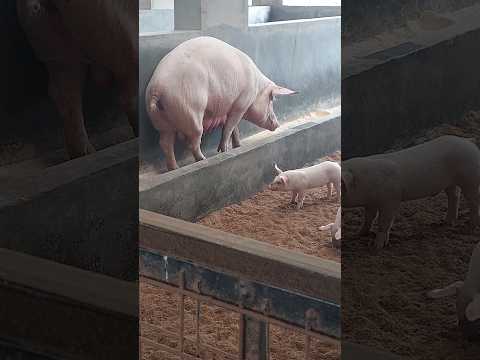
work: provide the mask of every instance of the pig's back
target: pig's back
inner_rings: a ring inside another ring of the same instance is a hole
[[[211,99],[224,98],[234,99],[238,97],[251,82],[255,80],[258,69],[253,62],[246,54],[224,42],[211,37],[198,37],[184,42],[175,48],[160,61],[152,77],[151,86],[156,87],[156,92],[161,93],[165,96],[183,96],[184,91],[206,92]],[[178,92],[179,87],[184,90]]]
[[[430,192],[430,195],[434,195],[448,186],[454,184],[458,185],[471,181],[479,181],[480,175],[480,152],[476,145],[466,139],[454,136],[443,136],[431,141],[406,149],[396,152],[373,156],[372,158],[386,159],[391,161],[398,166],[404,187],[408,190],[405,195],[407,199],[413,199],[419,196]]]
[[[325,161],[321,163],[304,169],[303,170],[305,174],[312,186],[318,186],[318,184],[325,184],[328,182],[339,182],[341,175],[341,169],[340,165],[334,162],[329,161]]]

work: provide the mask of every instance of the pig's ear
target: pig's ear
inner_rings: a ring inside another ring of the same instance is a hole
[[[273,97],[276,96],[281,96],[297,94],[299,92],[291,90],[290,89],[278,86],[273,86],[272,89],[271,94]]]
[[[282,173],[283,171],[278,167],[276,163],[274,165],[276,171],[278,175]]]
[[[480,319],[480,294],[476,294],[472,302],[467,306],[465,311],[465,315],[468,321],[472,322]]]
[[[282,184],[286,185],[287,181],[287,180],[286,176],[280,176],[279,179],[282,183]]]
[[[343,170],[341,176],[341,181],[344,188],[345,193],[348,193],[353,187],[355,183],[353,174],[349,171],[347,170]]]

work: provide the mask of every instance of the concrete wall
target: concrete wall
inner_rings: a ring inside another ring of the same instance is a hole
[[[151,1],[152,0],[139,0],[139,9],[142,10],[151,9],[152,4]]]
[[[341,14],[341,6],[272,6],[271,8],[270,17],[269,21],[280,21],[300,19],[321,18],[321,17],[340,16]]]
[[[140,34],[144,33],[153,32],[172,32],[174,29],[174,9],[161,9],[155,10],[139,10],[139,30]]]
[[[280,122],[286,121],[289,116],[298,115],[302,112],[318,107],[325,108],[340,105],[341,50],[340,39],[340,16],[322,19],[264,24],[252,26],[245,31],[225,26],[214,28],[203,32],[197,31],[178,32],[154,36],[145,36],[140,38],[140,71],[139,86],[140,120],[141,156],[144,159],[163,157],[158,145],[158,134],[151,125],[145,110],[144,91],[156,66],[163,56],[185,40],[205,34],[214,36],[244,51],[250,55],[260,69],[275,82],[299,91],[299,95],[279,100],[275,105],[276,112]],[[203,138],[202,148],[206,154],[216,153],[220,133],[217,131]],[[250,135],[262,130],[244,121],[240,125],[241,136]],[[176,155],[181,159],[183,146],[177,143]]]
[[[460,120],[467,111],[480,108],[480,67],[480,54],[470,50],[480,42],[480,28],[441,42],[408,55],[379,64],[344,79],[342,89],[342,99],[344,103],[342,110],[342,155],[344,159],[357,156],[362,156],[382,152],[390,148],[398,138],[444,123],[454,123]]]
[[[271,10],[271,6],[250,6],[248,9],[248,23],[251,24],[256,24],[269,22]]]

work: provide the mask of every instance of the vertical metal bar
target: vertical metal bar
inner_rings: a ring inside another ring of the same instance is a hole
[[[241,360],[245,359],[245,338],[244,340],[245,332],[245,318],[243,314],[239,312],[239,360]]]
[[[266,335],[265,333],[266,339],[266,360],[270,360],[270,323],[268,322],[266,322]]]
[[[310,358],[310,345],[311,339],[307,332],[309,332],[311,328],[309,319],[306,319],[305,332],[305,357],[304,355],[305,360],[309,360]]]
[[[185,296],[183,292],[181,293],[180,314],[180,358],[183,360],[184,358],[184,321],[185,313],[184,315],[185,309]],[[180,271],[180,280],[179,278],[180,284],[180,289],[183,290],[185,285],[184,279],[185,275],[184,271]]]
[[[266,322],[252,318],[248,316],[244,315],[244,360],[267,360],[266,343]]]
[[[196,355],[199,359],[200,357],[200,319],[201,305],[200,300],[197,300],[196,303]]]

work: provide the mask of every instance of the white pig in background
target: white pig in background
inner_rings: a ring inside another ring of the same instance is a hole
[[[180,44],[162,59],[156,68],[146,90],[146,108],[152,124],[160,133],[160,145],[165,155],[168,170],[177,168],[174,152],[175,135],[180,134],[185,139],[196,161],[205,159],[200,148],[202,133],[222,126],[222,137],[217,151],[227,152],[230,138],[234,147],[240,146],[238,127],[239,122],[243,118],[263,128],[273,131],[279,126],[273,107],[273,101],[276,96],[296,94],[296,92],[277,85],[260,71],[250,57],[238,49],[213,37],[197,37]]]
[[[331,234],[331,239],[333,247],[337,247],[336,248],[341,246],[341,207],[339,207],[336,215],[335,222],[324,226],[321,226],[320,229],[321,231],[329,230]]]
[[[330,199],[332,195],[332,184],[335,189],[337,197],[339,197],[341,188],[340,184],[341,174],[341,168],[339,164],[331,161],[325,161],[321,163],[310,167],[295,170],[283,171],[275,164],[274,164],[277,174],[273,182],[269,185],[269,189],[276,191],[291,191],[292,193],[291,204],[297,204],[297,209],[302,208],[305,196],[307,190],[324,186],[328,186],[328,198]]]
[[[428,298],[436,299],[448,296],[457,295],[456,308],[460,327],[468,338],[480,338],[480,243],[476,245],[470,260],[468,272],[465,281],[458,281],[442,289],[433,290],[427,293]]]
[[[360,234],[365,236],[370,231],[370,227],[378,212],[379,216],[378,224],[379,228],[375,241],[376,248],[381,248],[389,243],[389,234],[393,221],[401,202],[433,196],[444,190],[448,197],[448,209],[446,219],[447,223],[453,223],[458,217],[459,194],[456,187],[461,189],[469,204],[470,210],[470,220],[472,232],[479,222],[480,152],[476,145],[467,139],[455,136],[443,136],[428,142],[396,152],[346,160],[342,164],[342,206],[346,208],[359,207],[365,207],[365,222]]]

